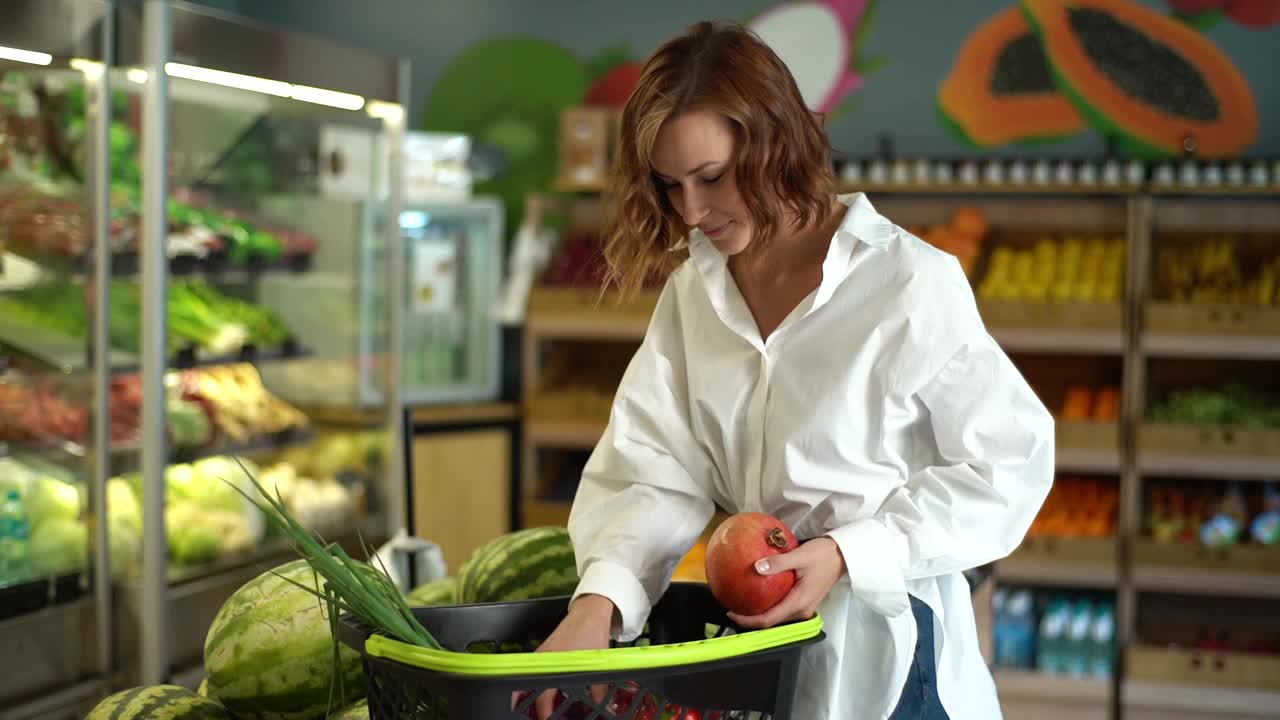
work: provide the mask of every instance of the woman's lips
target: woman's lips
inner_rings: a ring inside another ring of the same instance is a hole
[[[717,227],[702,230],[704,234],[710,238],[715,239],[723,235],[728,228],[729,228],[733,221],[729,221]]]

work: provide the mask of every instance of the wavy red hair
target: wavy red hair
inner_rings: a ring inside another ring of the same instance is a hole
[[[790,72],[774,51],[751,31],[737,24],[701,22],[660,46],[647,61],[637,85],[622,113],[618,150],[611,178],[611,204],[604,254],[608,265],[604,285],[618,288],[623,298],[633,295],[650,277],[669,274],[688,254],[672,248],[691,231],[670,202],[651,165],[656,139],[665,121],[693,109],[717,112],[728,121],[735,134],[735,173],[739,192],[748,199],[754,235],[749,249],[756,252],[785,226],[804,227],[826,218],[835,184],[830,152],[821,117],[808,109]]]

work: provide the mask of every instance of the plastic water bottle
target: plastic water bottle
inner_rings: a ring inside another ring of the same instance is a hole
[[[1039,627],[1037,649],[1036,666],[1040,672],[1055,674],[1065,672],[1065,646],[1068,626],[1070,621],[1070,606],[1066,600],[1057,597],[1043,614]]]
[[[1112,675],[1114,645],[1115,623],[1113,610],[1110,604],[1105,603],[1100,606],[1095,614],[1091,630],[1090,647],[1091,654],[1090,669],[1090,675],[1101,678],[1108,678]]]
[[[993,666],[998,667],[1003,667],[1005,658],[1002,649],[1006,643],[1007,625],[1005,611],[1008,593],[1005,588],[1001,587],[994,590],[992,597],[992,638]]]
[[[21,497],[16,489],[10,489],[0,507],[0,585],[6,585],[30,578],[29,556],[29,530],[26,513],[22,504]]]
[[[1094,615],[1092,605],[1088,600],[1082,600],[1072,608],[1064,657],[1066,673],[1073,677],[1082,678],[1088,675],[1091,662],[1091,631]]]
[[[1000,631],[997,635],[997,645],[996,649],[997,663],[1002,667],[1014,669],[1031,669],[1034,659],[1035,633],[1035,621],[1033,611],[1033,598],[1029,590],[1019,590],[1010,594],[1004,604],[1004,612]]]

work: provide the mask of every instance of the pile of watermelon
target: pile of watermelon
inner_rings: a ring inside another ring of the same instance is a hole
[[[317,588],[317,576],[302,559],[266,571],[237,590],[224,604],[209,627],[204,650],[205,679],[196,693],[173,685],[133,688],[105,698],[85,720],[140,720],[153,717],[189,720],[363,720],[369,718],[359,654],[340,645],[337,678],[333,672],[334,649],[327,609],[311,594],[291,584],[289,580]],[[454,576],[426,583],[406,595],[412,607],[509,601],[571,594],[578,582],[573,550],[566,528],[545,527],[522,530],[498,537],[476,550]]]

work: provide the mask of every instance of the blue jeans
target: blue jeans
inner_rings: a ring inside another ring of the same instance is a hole
[[[937,677],[934,656],[934,615],[930,608],[922,601],[911,596],[910,601],[917,628],[917,641],[914,658],[898,705],[889,720],[950,720],[940,702],[937,691]]]

